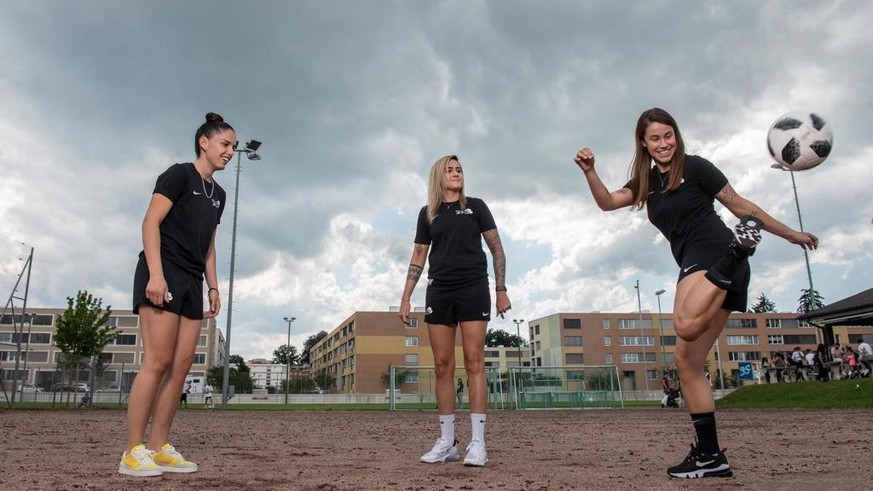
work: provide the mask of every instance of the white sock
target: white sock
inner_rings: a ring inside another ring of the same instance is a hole
[[[450,443],[454,443],[455,437],[455,417],[453,413],[448,415],[439,415],[441,437]]]
[[[484,433],[485,435],[485,430],[486,414],[482,413],[471,413],[472,435],[471,440],[478,440],[483,443],[485,442]]]

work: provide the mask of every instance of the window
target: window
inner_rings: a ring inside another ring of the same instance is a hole
[[[200,336],[198,340],[197,346],[198,346],[202,347],[207,345],[207,336]]]
[[[661,328],[673,328],[673,324],[672,319],[662,319],[661,318],[660,323]]]
[[[405,346],[408,347],[413,347],[418,346],[418,337],[416,336],[406,336],[405,339]]]
[[[564,345],[567,346],[582,346],[582,337],[580,336],[565,336],[564,339]]]
[[[419,359],[418,354],[407,354],[405,355],[405,359],[404,361],[406,365],[418,365]]]
[[[621,363],[642,363],[643,358],[648,362],[654,362],[656,359],[655,353],[645,353],[644,357],[642,353],[621,353]]]
[[[137,341],[137,335],[133,334],[119,334],[116,338],[114,344],[117,345],[136,345]]]
[[[117,322],[118,327],[134,327],[132,328],[138,327],[138,316],[119,316]]]
[[[538,335],[540,334],[540,326],[538,325],[537,325],[533,327],[535,327],[535,334]]]
[[[728,319],[726,323],[726,328],[757,328],[757,319]]]
[[[409,320],[409,324],[405,326],[408,329],[413,329],[418,328],[418,319],[416,318],[410,318]]]
[[[604,344],[602,344],[606,347],[608,347],[612,345],[610,336],[604,336]]]
[[[659,378],[658,372],[657,370],[647,369],[646,372],[646,376],[647,380],[658,380]]]
[[[130,364],[134,363],[135,357],[135,353],[114,353],[114,362],[117,364],[125,363]]]
[[[620,336],[619,339],[619,346],[638,346],[642,345],[649,346],[654,346],[654,336],[646,336],[642,337],[638,336]]]
[[[607,364],[612,364],[613,362],[613,355],[610,353],[605,353],[604,356],[604,362]]]
[[[666,364],[674,363],[674,353],[670,352],[666,352],[664,353],[663,354],[663,363]]]
[[[653,327],[652,319],[643,319],[641,323],[639,319],[619,319],[619,329],[649,329]]]
[[[769,328],[780,328],[782,327],[781,323],[781,319],[772,319],[768,318],[765,322],[766,322],[766,327]]]
[[[206,363],[206,354],[204,353],[195,353],[194,355],[193,364],[201,364],[201,365]]]
[[[406,373],[405,383],[415,383],[415,384],[419,383],[419,374],[417,370],[413,370]]]
[[[107,320],[104,326],[114,327],[118,327],[118,317],[116,316],[110,316]]]
[[[20,339],[22,343],[26,343],[26,337],[20,333],[4,332],[0,332],[0,343],[5,343],[14,344],[18,343],[19,339]]]
[[[30,344],[50,344],[51,333],[32,333],[30,336]]]
[[[806,344],[812,345],[816,344],[815,335],[809,334],[811,335],[782,335],[785,344],[795,345],[799,345]]]
[[[570,380],[584,380],[584,371],[567,370],[567,379]]]
[[[564,329],[581,329],[582,325],[581,324],[581,319],[575,319],[565,318],[563,321],[563,325]]]
[[[729,361],[760,361],[762,357],[760,352],[756,351],[742,352],[737,352],[729,351]]]
[[[565,363],[569,365],[572,364],[583,364],[583,353],[566,353],[565,356]]]
[[[498,358],[499,356],[499,351],[490,350],[486,350],[485,352],[484,350],[484,357],[487,358]]]
[[[53,316],[49,314],[38,314],[31,317],[31,325],[36,326],[51,326],[53,322]]]
[[[784,344],[784,340],[782,335],[768,335],[768,344],[775,345],[780,345]]]
[[[756,335],[743,335],[739,336],[734,335],[730,336],[727,336],[727,345],[759,345],[759,337]]]
[[[677,337],[675,336],[661,336],[661,344],[665,346],[674,346],[676,345]]]
[[[602,325],[603,329],[609,329],[610,327],[610,322],[608,318],[606,318],[602,320]]]

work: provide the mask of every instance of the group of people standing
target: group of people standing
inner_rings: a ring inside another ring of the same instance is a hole
[[[604,211],[645,208],[650,222],[666,237],[678,268],[673,323],[678,337],[675,356],[685,404],[691,416],[697,440],[683,461],[667,470],[669,476],[682,478],[731,476],[733,471],[718,443],[712,392],[704,373],[704,362],[732,310],[745,311],[750,274],[749,261],[765,230],[809,250],[818,247],[816,236],[791,229],[736,192],[722,172],[704,158],[687,154],[677,122],[665,111],[655,107],[642,113],[636,123],[630,181],[610,193],[596,172],[594,151],[585,146],[573,157],[598,207]],[[132,389],[128,411],[128,443],[119,465],[120,473],[138,476],[197,471],[197,465],[185,459],[167,442],[179,392],[191,365],[201,318],[217,316],[221,306],[215,264],[215,232],[224,208],[225,192],[213,179],[213,173],[225,169],[238,143],[233,129],[220,116],[210,113],[195,135],[195,163],[175,164],[159,177],[143,223],[143,247],[134,284],[134,311],[140,314],[145,361]],[[512,308],[506,284],[506,260],[495,219],[484,200],[466,195],[462,163],[456,155],[446,155],[434,161],[429,174],[426,204],[419,211],[410,263],[401,298],[399,320],[410,323],[411,295],[428,264],[425,298],[425,320],[434,357],[439,434],[432,448],[419,459],[427,464],[460,460],[455,429],[455,403],[464,386],[454,384],[456,334],[460,331],[470,410],[471,432],[463,462],[466,466],[483,467],[488,461],[485,438],[487,390],[484,366],[485,333],[493,311],[501,317]],[[740,220],[732,232],[722,221],[713,207],[716,199]],[[483,239],[491,254],[494,280],[492,297]],[[204,311],[202,282],[205,278],[208,310]],[[145,445],[145,428],[150,416],[153,424]]]
[[[838,343],[832,344],[829,349],[825,344],[819,344],[815,350],[809,348],[801,349],[798,345],[787,355],[777,352],[761,359],[761,381],[768,383],[780,383],[792,380],[795,381],[844,379],[868,377],[873,373],[873,352],[869,343],[861,340],[855,350],[849,345],[842,346]]]

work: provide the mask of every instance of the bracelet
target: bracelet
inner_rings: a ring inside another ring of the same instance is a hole
[[[217,291],[220,291],[216,288],[209,288],[207,291],[207,296],[213,291],[219,292]]]
[[[498,292],[506,292],[507,290],[506,286],[504,285],[498,285],[495,287],[495,291]]]

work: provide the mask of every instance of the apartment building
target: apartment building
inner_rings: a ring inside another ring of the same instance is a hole
[[[310,370],[311,374],[328,373],[336,379],[335,387],[326,389],[340,393],[367,394],[383,392],[387,389],[385,382],[390,365],[432,367],[434,360],[423,312],[419,311],[411,313],[410,325],[404,325],[399,319],[396,311],[355,312],[341,323],[312,348],[310,356]],[[529,363],[526,350],[508,347],[487,347],[485,351],[485,367],[505,371],[507,367]],[[409,368],[406,373],[404,391],[432,390],[432,386],[418,387],[419,371]],[[457,366],[463,366],[463,355],[460,332],[455,340],[455,354]]]
[[[37,385],[47,390],[54,384],[61,382],[57,366],[61,352],[54,345],[56,322],[66,309],[56,308],[29,308],[25,315],[8,313],[0,316],[0,370],[8,390],[13,381]],[[139,317],[128,310],[113,310],[107,324],[118,329],[118,335],[114,341],[106,346],[101,357],[101,368],[95,389],[107,386],[118,386],[127,390],[140,367],[144,356],[139,329]],[[190,375],[196,377],[204,377],[209,368],[224,361],[225,341],[222,332],[216,328],[215,319],[204,319],[201,324],[201,330]],[[89,370],[85,368],[78,371],[78,382],[87,382],[91,380]],[[16,373],[16,360],[19,364]]]
[[[674,369],[674,353],[677,337],[673,326],[671,313],[655,314],[648,312],[590,313],[557,313],[528,322],[531,365],[536,366],[617,365],[624,390],[659,389],[662,369]],[[714,380],[720,369],[727,378],[737,378],[740,362],[760,362],[762,358],[777,352],[789,353],[797,346],[814,350],[819,342],[824,342],[819,329],[799,320],[797,313],[733,313],[708,358],[710,372]],[[873,340],[873,326],[835,326],[834,331],[835,342],[856,344],[863,339]]]

